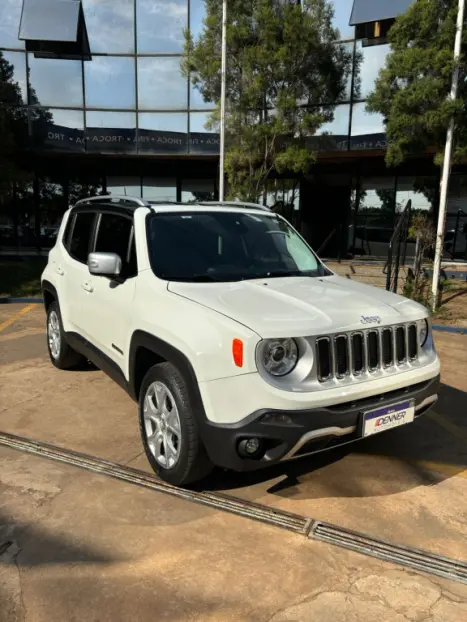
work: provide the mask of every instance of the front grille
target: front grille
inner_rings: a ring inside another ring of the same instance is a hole
[[[323,382],[334,378],[340,380],[348,376],[358,376],[366,372],[372,373],[382,369],[387,370],[406,363],[415,361],[418,357],[418,341],[416,324],[409,324],[379,329],[370,329],[358,332],[321,336],[316,341],[316,352],[318,381]]]

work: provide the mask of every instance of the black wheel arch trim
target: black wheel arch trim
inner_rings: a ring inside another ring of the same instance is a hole
[[[137,351],[141,346],[158,356],[165,361],[174,364],[183,376],[188,388],[190,400],[194,407],[193,411],[199,424],[207,420],[195,371],[188,358],[179,350],[170,344],[142,330],[136,330],[132,336],[130,347],[129,360],[129,391],[132,398],[138,400],[139,398],[137,386],[136,369]]]
[[[46,301],[45,292],[52,294],[54,298],[57,302],[58,304],[59,300],[58,293],[55,287],[51,282],[47,280],[43,280],[41,284],[42,293],[43,293],[44,302],[44,306],[46,305]]]

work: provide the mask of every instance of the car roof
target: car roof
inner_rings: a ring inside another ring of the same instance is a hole
[[[207,201],[185,202],[157,201],[150,201],[136,197],[108,195],[102,195],[78,200],[73,207],[80,209],[87,210],[94,204],[114,209],[121,209],[126,212],[132,212],[141,207],[145,207],[151,209],[156,212],[178,212],[191,210],[214,211],[219,211],[220,209],[231,212],[260,212],[274,214],[268,207],[258,204],[248,202],[236,201]]]

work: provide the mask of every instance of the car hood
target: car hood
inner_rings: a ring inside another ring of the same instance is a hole
[[[226,316],[250,328],[262,337],[296,337],[354,330],[372,326],[393,324],[409,319],[417,319],[427,316],[426,310],[419,304],[395,294],[351,280],[333,275],[321,278],[294,277],[263,279],[221,283],[201,283],[169,282],[168,290]],[[373,321],[361,321],[364,318],[377,318]]]

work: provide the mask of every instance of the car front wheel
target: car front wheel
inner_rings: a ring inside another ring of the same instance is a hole
[[[210,472],[211,466],[201,441],[185,381],[176,367],[170,363],[163,363],[154,366],[147,372],[141,387],[139,405],[140,430],[146,455],[153,469],[161,479],[173,485],[182,486],[200,480]]]

